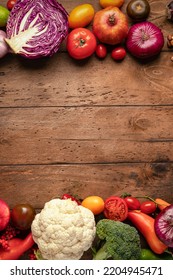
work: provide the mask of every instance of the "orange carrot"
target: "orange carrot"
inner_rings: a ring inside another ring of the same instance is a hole
[[[160,198],[156,198],[155,201],[159,209],[162,210],[166,207],[170,205],[171,204],[167,202]]]

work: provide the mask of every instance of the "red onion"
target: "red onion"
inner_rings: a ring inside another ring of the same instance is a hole
[[[168,206],[161,211],[155,219],[155,223],[154,225],[156,234],[158,237],[163,243],[169,247],[173,247],[173,205],[169,205],[171,206]]]
[[[6,33],[2,30],[0,30],[0,58],[4,57],[9,51],[9,48],[4,39],[6,38]]]
[[[130,27],[127,37],[126,44],[128,51],[134,56],[138,58],[149,58],[154,56],[160,53],[160,52],[163,47],[164,43],[164,39],[163,34],[160,29],[154,24],[146,21],[144,22],[137,23]]]

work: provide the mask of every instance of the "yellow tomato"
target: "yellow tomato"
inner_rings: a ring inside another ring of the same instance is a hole
[[[125,0],[100,0],[100,4],[102,8],[105,8],[109,6],[112,6],[120,8],[124,3]]]
[[[96,215],[102,213],[104,209],[104,201],[101,197],[97,196],[90,196],[86,197],[82,202],[81,205],[86,208],[87,208],[92,211],[94,215]]]
[[[69,25],[69,27],[72,29],[81,27],[85,27],[90,24],[94,16],[95,11],[94,10],[93,6],[90,4],[83,4],[76,6],[71,12],[68,19]]]

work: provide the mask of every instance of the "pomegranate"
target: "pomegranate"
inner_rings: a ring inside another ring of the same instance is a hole
[[[128,22],[127,17],[118,7],[114,7],[110,6],[106,8],[98,11],[97,13],[96,11],[93,21],[93,32],[100,42],[111,45],[115,45],[121,43],[127,37],[128,31]]]

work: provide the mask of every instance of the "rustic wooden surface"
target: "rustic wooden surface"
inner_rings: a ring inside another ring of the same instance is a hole
[[[26,202],[30,203],[38,210],[42,208],[45,202],[56,196],[60,196],[64,193],[69,192],[82,198],[91,195],[99,195],[105,198],[110,195],[119,195],[125,192],[129,192],[133,195],[149,195],[154,198],[161,197],[173,204],[173,64],[170,59],[172,50],[168,49],[166,43],[166,37],[169,33],[173,33],[173,24],[166,19],[165,8],[167,1],[150,0],[151,10],[149,19],[159,26],[163,31],[165,39],[165,45],[160,55],[155,59],[142,63],[129,55],[120,63],[113,62],[109,54],[102,62],[94,55],[85,61],[76,61],[70,58],[63,43],[59,52],[51,58],[35,61],[28,61],[13,55],[8,55],[0,61],[0,197],[8,202],[11,208],[17,203]],[[87,2],[81,0],[60,1],[69,13],[76,5]],[[95,10],[100,10],[99,1],[87,1],[95,6]],[[125,11],[128,0],[121,9]],[[5,6],[7,1],[2,0],[1,4]]]

